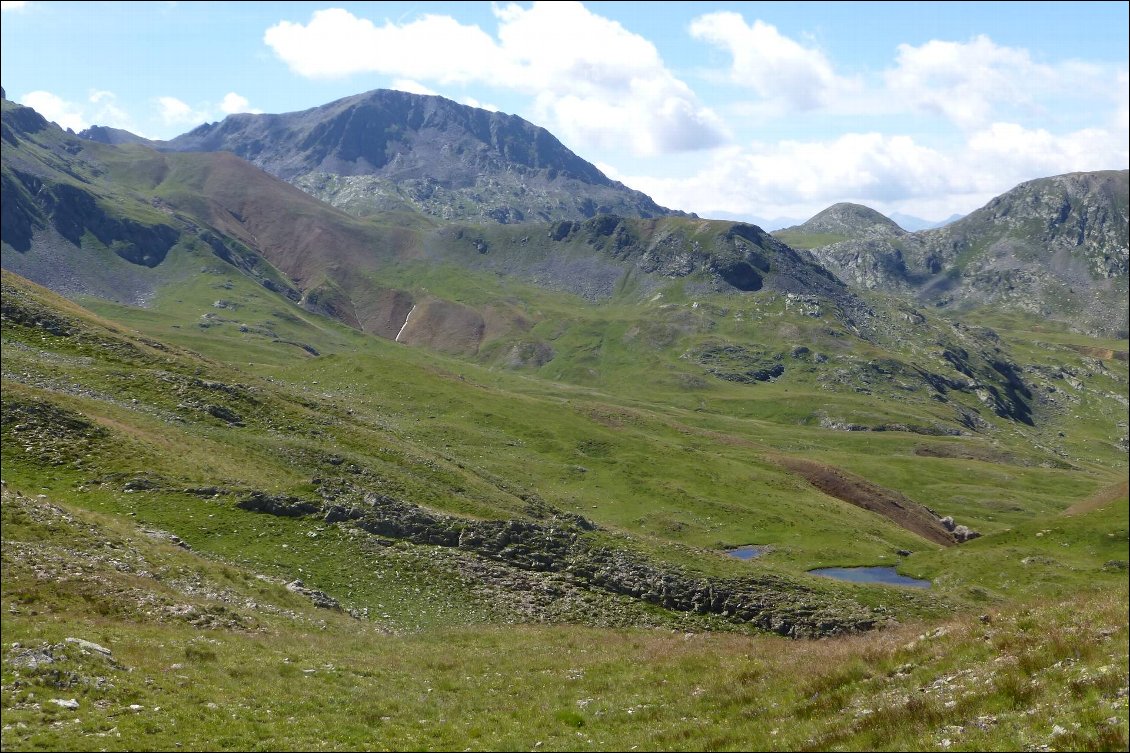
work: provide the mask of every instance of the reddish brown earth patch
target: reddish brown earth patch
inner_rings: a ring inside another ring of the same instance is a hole
[[[1091,496],[1072,505],[1064,511],[1062,515],[1073,515],[1092,511],[1105,506],[1121,498],[1127,497],[1130,492],[1130,482],[1125,480],[1099,490]]]
[[[1099,347],[1080,345],[1069,345],[1070,348],[1086,356],[1103,360],[1116,360],[1125,361],[1130,360],[1130,352]]]
[[[397,340],[413,345],[423,346],[446,353],[472,355],[476,353],[483,339],[485,324],[481,315],[470,307],[449,301],[430,300],[418,303],[409,314]]]
[[[957,542],[937,518],[922,505],[896,491],[882,487],[864,478],[815,461],[796,458],[776,457],[776,461],[785,468],[801,476],[812,485],[826,494],[866,510],[882,515],[898,525],[937,544],[952,546]]]
[[[914,454],[921,457],[973,460],[998,464],[1031,465],[1006,452],[990,448],[945,444],[937,444],[935,445],[920,445],[915,447]]]
[[[414,300],[410,294],[401,290],[380,288],[374,291],[371,295],[357,296],[361,301],[355,302],[359,311],[360,324],[365,332],[389,339],[396,339],[414,305]]]

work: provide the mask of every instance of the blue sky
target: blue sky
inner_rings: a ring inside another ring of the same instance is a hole
[[[399,88],[513,113],[549,129],[578,154],[665,205],[713,217],[741,217],[774,227],[783,218],[802,220],[837,201],[856,201],[883,211],[936,219],[969,212],[1023,180],[1074,171],[1128,167],[1128,3],[724,3],[702,2],[638,3],[281,3],[56,3],[2,3],[2,82],[9,98],[34,107],[66,128],[109,125],[164,139],[237,111],[297,111],[374,88]]]

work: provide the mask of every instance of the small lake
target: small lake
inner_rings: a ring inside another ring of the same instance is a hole
[[[812,574],[846,581],[862,583],[875,583],[904,586],[919,588],[930,588],[930,581],[912,578],[898,574],[894,567],[885,566],[883,567],[834,567],[817,569],[808,571]]]
[[[746,545],[724,552],[729,556],[742,560],[748,560],[756,558],[768,552],[771,548],[767,545]]]

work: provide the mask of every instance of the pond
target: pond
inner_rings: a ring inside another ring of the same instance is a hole
[[[845,581],[864,583],[877,583],[889,585],[896,585],[920,588],[930,588],[930,581],[912,578],[898,574],[894,567],[886,566],[882,567],[834,567],[817,569],[808,571],[813,574]]]
[[[759,557],[770,550],[769,545],[746,545],[724,552],[729,556],[742,560],[748,560]]]

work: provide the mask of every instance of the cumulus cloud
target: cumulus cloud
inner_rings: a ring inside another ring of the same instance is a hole
[[[896,97],[910,105],[943,115],[956,124],[968,128],[979,127],[990,121],[995,109],[1003,107],[1035,108],[1040,94],[1057,87],[1057,73],[1052,67],[1034,62],[1026,50],[999,46],[986,36],[980,35],[967,42],[932,40],[918,47],[907,44],[898,45],[894,67],[884,73],[885,84]]]
[[[219,105],[220,111],[225,114],[252,113],[260,113],[261,110],[251,108],[249,100],[235,92],[229,92],[224,96]]]
[[[1126,101],[1125,69],[1073,60],[1050,63],[1036,61],[1026,49],[998,44],[984,34],[965,41],[931,40],[919,45],[899,44],[890,65],[869,77],[843,77],[822,51],[781,34],[775,27],[758,19],[749,24],[741,14],[726,11],[705,14],[693,20],[687,33],[728,53],[732,61],[723,78],[755,92],[759,99],[733,106],[734,111],[760,117],[781,117],[803,111],[842,115],[875,115],[922,114],[941,116],[965,131],[977,130],[1001,119],[1030,123],[1053,115],[1066,121],[1067,110],[1090,109],[1097,102],[1112,102],[1117,106]],[[1121,75],[1120,85],[1111,81]]]
[[[37,90],[26,94],[19,98],[19,103],[32,108],[49,120],[54,122],[64,128],[69,128],[77,132],[89,127],[90,123],[82,112],[81,105],[67,101],[53,93],[41,90]]]
[[[993,197],[1027,180],[1070,172],[1109,169],[1130,163],[1126,137],[1115,130],[1085,129],[1057,136],[1044,129],[1030,129],[1014,123],[996,123],[970,134],[966,141],[949,150],[924,145],[909,136],[873,133],[851,133],[827,140],[760,143],[717,150],[696,174],[674,178],[616,175],[617,179],[647,193],[663,205],[710,215],[810,217],[833,203],[846,200],[863,203],[885,212],[903,211],[935,220],[974,210]]]
[[[819,50],[807,47],[783,35],[773,26],[756,19],[750,26],[740,14],[726,11],[706,14],[693,20],[688,30],[692,37],[705,41],[730,53],[733,61],[728,75],[732,82],[753,88],[763,98],[781,103],[788,109],[795,111],[811,110],[826,104],[839,90],[857,88],[854,83],[838,76],[826,56]]]
[[[382,27],[338,7],[314,12],[309,23],[305,24],[282,21],[266,30],[263,41],[295,72],[308,78],[332,78],[367,72],[452,83],[483,79],[489,70],[498,70],[504,64],[495,41],[477,26],[461,24],[451,17],[429,14],[402,26],[387,20]]]
[[[728,131],[718,116],[700,103],[690,88],[667,69],[653,43],[613,21],[593,13],[578,2],[539,2],[526,9],[515,4],[493,6],[498,26],[496,38],[474,25],[464,25],[447,16],[427,15],[401,25],[388,20],[379,26],[339,8],[315,12],[307,24],[283,21],[266,30],[263,41],[297,74],[312,78],[340,77],[360,73],[380,73],[416,83],[447,85],[482,83],[531,95],[534,117],[573,145],[624,148],[642,156],[714,147],[729,139]]]
[[[1073,60],[1050,63],[1037,62],[1026,49],[999,45],[987,36],[979,35],[966,42],[931,40],[919,46],[899,44],[893,66],[884,72],[883,79],[891,100],[918,110],[941,115],[964,130],[977,130],[1003,118],[1025,121],[1071,110],[1092,108],[1097,102],[1115,102],[1126,97],[1125,68],[1115,72],[1108,66]],[[1115,85],[1112,79],[1121,77],[1122,85]]]
[[[397,79],[391,83],[391,89],[419,95],[428,95],[433,96],[438,95],[438,92],[416,81],[409,79]]]
[[[96,124],[119,128],[140,134],[131,115],[118,104],[117,95],[111,91],[101,90],[93,90],[89,97],[89,101],[93,107],[92,110],[91,121]]]
[[[156,99],[159,117],[165,125],[195,125],[208,120],[208,112],[204,110],[193,110],[191,106],[179,99],[171,96],[161,96]]]
[[[127,112],[119,106],[116,95],[112,92],[104,90],[91,90],[86,102],[73,102],[46,91],[36,91],[26,94],[19,99],[20,103],[33,108],[49,120],[57,123],[64,128],[69,128],[77,132],[96,124],[138,132],[133,120]]]
[[[1118,99],[1115,114],[1113,118],[1114,127],[1126,131],[1130,130],[1130,73],[1124,70],[1117,73],[1113,89],[1117,93]]]

